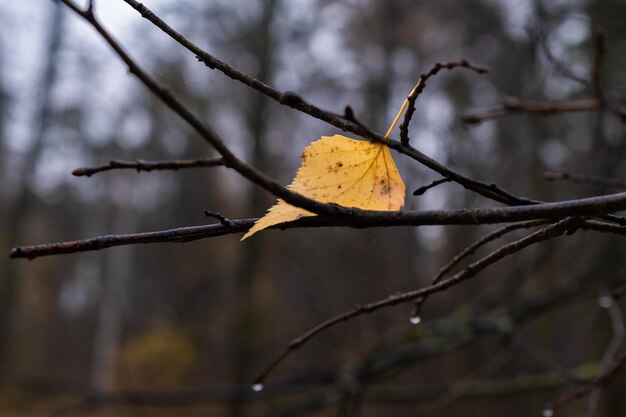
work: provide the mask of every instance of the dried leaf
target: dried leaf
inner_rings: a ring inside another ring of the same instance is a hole
[[[302,163],[292,183],[287,188],[322,203],[333,203],[346,207],[354,207],[367,210],[394,211],[399,209],[404,205],[405,187],[387,146],[383,143],[379,143],[356,140],[339,135],[325,136],[309,145],[301,155]],[[315,216],[315,214],[303,209],[292,206],[280,199],[243,237],[242,240],[263,229],[278,224],[293,221],[306,216]]]

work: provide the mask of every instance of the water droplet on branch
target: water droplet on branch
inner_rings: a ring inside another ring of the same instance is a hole
[[[600,297],[599,297],[597,302],[599,307],[606,309],[610,308],[613,304],[613,298],[609,296],[602,296]]]

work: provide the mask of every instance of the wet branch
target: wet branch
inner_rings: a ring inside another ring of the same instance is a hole
[[[449,262],[441,268],[432,280],[432,285],[436,284],[450,271],[464,259],[473,254],[481,247],[503,236],[516,230],[530,228],[542,225],[549,223],[549,221],[543,220],[537,220],[535,221],[525,222],[506,226],[498,229],[488,234],[464,249],[459,253]],[[419,317],[421,310],[426,299],[426,297],[421,297],[416,300],[416,303],[412,313],[412,317]]]
[[[525,237],[505,245],[474,263],[468,266],[462,271],[447,279],[424,288],[390,296],[382,300],[363,305],[356,305],[353,309],[333,317],[319,324],[291,341],[286,348],[273,359],[255,379],[255,383],[262,383],[270,373],[292,353],[318,334],[339,323],[347,321],[362,315],[371,313],[382,308],[393,306],[401,303],[408,302],[445,290],[475,276],[484,269],[507,256],[515,253],[533,244],[547,240],[576,230],[582,221],[578,218],[571,217],[544,228]]]

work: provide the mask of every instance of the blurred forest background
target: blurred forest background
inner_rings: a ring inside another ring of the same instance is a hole
[[[25,261],[7,259],[12,246],[205,224],[204,208],[232,218],[261,216],[275,199],[223,167],[167,172],[113,171],[88,178],[71,176],[71,170],[116,159],[168,159],[212,156],[215,152],[136,81],[89,26],[54,1],[0,2],[0,254],[0,414],[11,416],[86,415],[147,416],[285,416],[318,415],[540,416],[545,403],[595,374],[609,344],[623,348],[620,303],[598,302],[598,298],[624,283],[623,239],[586,232],[536,245],[491,267],[472,281],[433,297],[426,305],[419,326],[409,324],[410,305],[399,306],[359,318],[325,332],[300,349],[270,376],[263,392],[249,389],[253,376],[294,337],[328,317],[362,303],[428,284],[436,271],[454,255],[493,227],[433,227],[356,230],[336,228],[265,231],[240,244],[238,236],[226,236],[189,243],[132,246]],[[349,104],[363,123],[383,133],[420,74],[437,62],[464,58],[492,69],[486,76],[461,69],[437,75],[419,98],[411,134],[413,146],[461,172],[531,198],[551,201],[615,192],[598,186],[544,181],[544,170],[560,170],[624,178],[625,124],[606,112],[573,113],[550,116],[516,115],[472,126],[460,122],[461,114],[499,104],[508,96],[545,101],[590,97],[593,90],[559,71],[546,56],[545,47],[573,73],[588,80],[594,57],[593,28],[603,26],[607,40],[605,83],[607,96],[615,100],[626,93],[626,2],[605,0],[423,0],[254,0],[146,0],[146,5],[197,44],[237,68],[282,90],[292,90],[311,102],[339,113]],[[314,139],[339,132],[319,121],[282,106],[208,68],[121,1],[96,1],[98,17],[144,67],[225,138],[240,157],[286,184],[291,180],[303,148]],[[407,187],[408,209],[480,207],[494,204],[454,184],[444,184],[416,198],[410,192],[439,176],[405,157],[394,155]],[[619,380],[602,392],[596,416],[626,416],[625,386]],[[555,411],[571,417],[587,415],[587,398]],[[117,392],[146,394],[145,405],[130,405],[132,398],[93,394]]]

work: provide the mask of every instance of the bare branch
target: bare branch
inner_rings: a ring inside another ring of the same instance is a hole
[[[619,375],[621,370],[626,364],[626,353],[624,353],[612,366],[608,371],[598,378],[595,379],[579,388],[556,399],[546,405],[546,409],[552,409],[586,396],[592,392],[609,384]]]
[[[213,218],[219,221],[221,225],[231,230],[234,226],[233,222],[229,219],[224,216],[220,213],[210,211],[205,209],[204,212],[205,216],[208,217]]]
[[[32,260],[39,257],[99,250],[111,247],[138,244],[165,242],[188,242],[214,236],[219,236],[247,231],[257,219],[244,219],[230,220],[231,226],[227,228],[221,224],[184,227],[160,231],[131,234],[105,235],[83,240],[70,241],[12,248],[10,258],[23,258]]]
[[[575,200],[524,206],[472,209],[411,211],[404,212],[356,211],[354,217],[333,219],[320,217],[310,217],[287,223],[274,226],[275,229],[286,229],[298,227],[315,227],[346,226],[358,228],[399,226],[448,225],[470,225],[503,223],[543,219],[558,219],[568,216],[591,216],[619,210],[626,209],[626,192],[612,195]],[[121,235],[111,235],[82,240],[13,248],[10,255],[13,258],[22,258],[33,259],[37,257],[97,250],[114,246],[143,243],[168,242],[185,242],[204,238],[244,232],[248,230],[257,219],[232,219],[232,227],[213,225],[178,228],[164,231]],[[589,221],[583,226],[595,230],[620,234],[626,234],[626,228],[596,221]]]
[[[130,6],[138,12],[145,18],[192,53],[209,68],[218,70],[234,80],[238,81],[286,106],[296,109],[331,124],[344,131],[348,130],[362,137],[368,137],[369,133],[353,122],[338,115],[321,109],[308,103],[295,93],[286,91],[282,92],[275,89],[262,82],[239,71],[200,48],[171,27],[143,4],[135,0],[123,0]]]
[[[526,228],[531,228],[549,223],[549,221],[543,220],[538,220],[505,226],[494,231],[483,237],[457,254],[453,259],[441,268],[432,280],[432,284],[436,284],[455,266],[464,259],[477,251],[481,247],[492,241],[497,239],[513,231]],[[416,300],[416,304],[412,313],[412,317],[419,317],[420,312],[427,297],[421,297]]]
[[[144,17],[184,47],[193,53],[210,68],[219,70],[230,78],[241,82],[277,101],[282,104],[324,121],[344,131],[349,131],[362,137],[377,141],[383,141],[384,137],[345,117],[321,109],[304,101],[301,97],[291,92],[280,92],[256,79],[236,70],[200,48],[168,25],[145,6],[135,0],[123,0],[140,13]],[[509,205],[537,204],[541,202],[522,197],[516,196],[500,188],[496,184],[479,181],[463,175],[443,165],[414,148],[388,138],[385,143],[391,148],[413,159],[444,176],[450,178],[464,187],[496,201]],[[312,201],[295,194],[285,198],[282,194],[290,194],[287,190],[274,183],[262,185],[266,182],[262,181],[259,185],[290,203],[296,206],[306,208],[315,213],[329,215],[347,215],[347,213],[340,213],[325,205],[315,205]],[[481,68],[465,62],[464,65],[478,72],[484,72],[487,68]]]
[[[479,272],[503,258],[519,251],[533,244],[553,238],[576,229],[583,220],[571,217],[540,230],[532,234],[503,246],[500,248],[467,267],[462,271],[447,279],[423,288],[399,294],[391,295],[385,299],[364,305],[357,305],[353,309],[333,317],[319,324],[291,341],[286,348],[277,355],[255,379],[255,383],[262,383],[269,374],[293,352],[298,349],[314,336],[339,323],[344,322],[361,315],[371,313],[379,309],[407,302],[445,290],[477,275]]]
[[[542,178],[548,181],[568,181],[576,183],[584,183],[602,186],[622,189],[626,189],[626,181],[594,175],[583,175],[564,171],[560,172],[550,171],[545,171]]]
[[[489,68],[471,64],[467,59],[463,58],[462,60],[445,63],[436,63],[430,70],[419,77],[416,87],[407,98],[408,102],[408,106],[402,123],[400,126],[400,135],[401,143],[405,146],[409,144],[409,139],[408,134],[410,122],[415,111],[415,103],[417,98],[426,86],[426,81],[443,69],[451,70],[451,69],[460,67],[472,70],[479,74],[484,74],[489,72]]]
[[[196,55],[198,59],[206,64],[209,68],[218,70],[227,76],[246,85],[275,100],[282,104],[321,120],[344,131],[350,132],[362,137],[377,141],[385,141],[383,136],[366,128],[349,117],[344,117],[309,104],[293,92],[281,92],[233,68],[197,46],[168,25],[144,5],[134,0],[123,0],[136,10],[145,18],[181,45]],[[538,201],[516,196],[499,188],[495,184],[483,182],[470,178],[443,165],[414,148],[388,138],[385,143],[391,148],[413,159],[443,176],[450,178],[464,187],[496,201],[510,205],[532,204]],[[467,67],[477,71],[485,71],[485,68],[477,67],[467,63]]]
[[[461,119],[464,123],[471,124],[478,124],[488,120],[494,119],[518,113],[531,113],[545,115],[550,115],[562,113],[594,111],[601,109],[602,101],[595,99],[574,100],[566,101],[540,101],[522,100],[518,98],[512,97],[505,100],[502,105],[496,106],[479,113],[465,115]]]
[[[413,196],[418,196],[422,195],[427,191],[439,185],[445,183],[450,182],[453,180],[451,178],[445,177],[440,179],[432,181],[431,183],[425,186],[420,187],[413,192]]]
[[[161,86],[134,61],[113,38],[94,16],[87,11],[83,11],[71,0],[59,0],[89,23],[124,62],[127,66],[130,73],[134,75],[154,94],[166,105],[196,130],[203,139],[214,147],[223,158],[227,166],[234,169],[243,177],[276,196],[295,206],[306,209],[316,214],[334,217],[350,217],[354,215],[354,210],[349,210],[337,205],[320,203],[290,190],[274,181],[261,172],[237,158],[216,133],[202,122],[186,107],[169,92]],[[290,97],[289,102],[298,101]]]
[[[505,330],[501,324],[503,320],[510,321],[512,327],[522,326],[564,304],[592,287],[583,284],[594,279],[594,274],[587,274],[585,279],[575,279],[567,286],[539,297],[517,303],[504,310],[499,308],[486,314],[483,310],[470,315],[446,317],[428,323],[428,335],[422,335],[410,349],[409,356],[406,348],[396,348],[381,359],[377,353],[367,356],[356,365],[355,369],[367,369],[367,375],[355,377],[365,377],[369,380],[379,380],[386,375],[392,375],[409,365],[427,360],[453,351],[476,340],[481,335],[497,335],[508,337],[511,330]],[[46,392],[81,396],[78,401],[58,410],[56,415],[65,415],[71,412],[113,405],[176,406],[210,403],[229,403],[235,400],[244,402],[262,400],[295,393],[302,389],[327,386],[332,390],[336,384],[343,384],[345,373],[332,368],[328,371],[315,372],[305,371],[289,378],[270,382],[261,393],[253,393],[248,385],[241,385],[170,391],[138,390],[109,392],[92,392],[84,382],[57,378],[43,378],[35,376],[12,375],[20,388],[37,393]],[[414,402],[423,399],[432,399],[434,395],[456,392],[448,383],[440,385],[428,383],[418,385],[407,392],[400,386],[395,386],[389,393],[385,387],[374,388],[374,395],[367,394],[365,400],[369,402]],[[507,392],[516,392],[517,388],[538,389],[551,389],[567,382],[562,372],[550,372],[533,375],[529,374],[520,381],[522,385],[512,384]],[[476,382],[487,389],[481,391],[485,395],[497,395],[500,391],[496,388],[510,385],[504,381],[500,380],[477,380]],[[432,338],[450,340],[449,344],[439,344],[433,349]],[[582,364],[576,369],[586,369],[591,364]],[[415,396],[415,389],[424,394]],[[566,374],[578,374],[575,370]],[[378,392],[386,394],[379,397]]]
[[[187,160],[168,160],[148,161],[139,159],[132,161],[112,160],[106,165],[79,168],[73,171],[71,175],[78,176],[85,176],[89,177],[97,173],[113,170],[122,169],[134,169],[138,172],[143,171],[148,172],[156,170],[175,170],[200,167],[207,167],[224,166],[225,162],[223,158],[216,158],[191,159]]]

